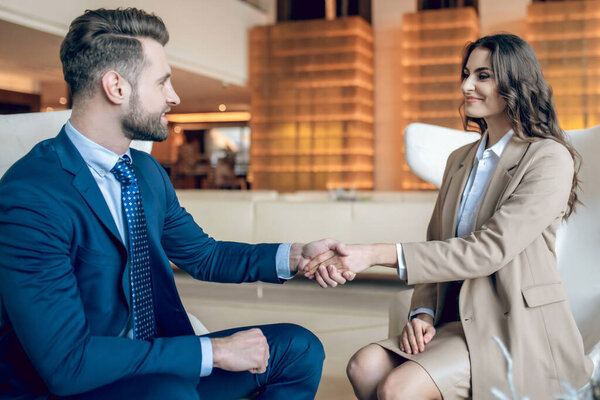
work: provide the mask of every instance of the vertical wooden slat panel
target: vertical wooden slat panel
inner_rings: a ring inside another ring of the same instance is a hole
[[[257,189],[274,189],[282,191],[307,190],[321,190],[339,187],[361,189],[373,189],[373,39],[371,26],[358,16],[329,21],[319,20],[280,23],[276,25],[253,28],[250,37],[250,75],[252,118],[250,125],[252,130],[251,159],[250,167],[254,178],[253,187]]]
[[[534,3],[528,7],[527,18],[527,33],[526,38],[538,56],[545,77],[553,89],[554,98],[561,127],[566,130],[587,128],[600,124],[600,1],[594,0],[581,1]]]

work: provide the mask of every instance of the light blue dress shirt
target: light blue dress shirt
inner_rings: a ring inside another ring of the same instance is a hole
[[[114,220],[123,243],[128,246],[125,221],[122,208],[121,191],[121,184],[110,171],[118,161],[121,156],[109,150],[89,139],[75,129],[69,120],[64,127],[67,135],[86,163],[104,198]],[[285,280],[293,277],[289,265],[289,255],[291,247],[290,242],[279,246],[276,255],[276,269],[278,277]],[[202,351],[201,377],[211,375],[213,366],[213,350],[210,338],[204,337],[199,337]],[[133,338],[131,317],[121,336],[124,337]],[[131,158],[129,148],[125,153]],[[127,268],[131,266],[128,261]]]
[[[478,147],[470,174],[462,195],[457,218],[457,222],[456,237],[465,237],[472,233],[475,227],[476,220],[484,195],[504,151],[514,132],[511,128],[497,143],[487,149],[486,148],[488,137],[487,131],[484,135]],[[406,280],[406,263],[404,258],[401,243],[396,243],[399,267],[398,272],[401,279]],[[426,313],[434,317],[434,310],[427,308],[419,308],[410,311],[409,320],[418,314],[422,313]]]

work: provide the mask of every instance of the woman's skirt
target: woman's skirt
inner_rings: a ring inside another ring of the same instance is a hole
[[[409,354],[399,350],[399,337],[391,338],[375,343],[407,360],[413,361],[420,365],[428,373],[435,383],[443,396],[444,400],[469,399],[471,390],[470,377],[470,360],[463,329],[460,321],[447,323],[435,329],[436,334],[431,342],[426,345],[424,352],[417,354]]]

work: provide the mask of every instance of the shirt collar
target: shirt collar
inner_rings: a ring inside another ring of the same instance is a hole
[[[510,129],[500,140],[488,149],[485,148],[487,144],[489,137],[487,131],[484,135],[480,143],[476,153],[476,159],[481,160],[485,153],[493,153],[497,158],[501,157],[507,145],[514,133],[513,129]]]
[[[111,151],[91,140],[76,130],[70,122],[70,120],[68,120],[65,126],[65,130],[68,137],[79,152],[87,165],[99,175],[103,177],[112,169],[122,155],[119,155]],[[130,151],[128,148],[125,154],[131,158]]]

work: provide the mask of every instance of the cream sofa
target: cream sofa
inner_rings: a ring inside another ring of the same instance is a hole
[[[177,193],[181,204],[193,215],[195,220],[208,233],[217,239],[242,241],[251,243],[270,242],[308,241],[324,237],[332,237],[343,241],[360,243],[369,242],[389,242],[397,240],[423,240],[425,233],[425,228],[435,200],[436,192],[392,193],[359,193],[360,201],[336,201],[329,199],[328,192],[313,192],[308,195],[301,193],[279,195],[273,191],[251,191],[247,192],[191,190],[178,190]]]

